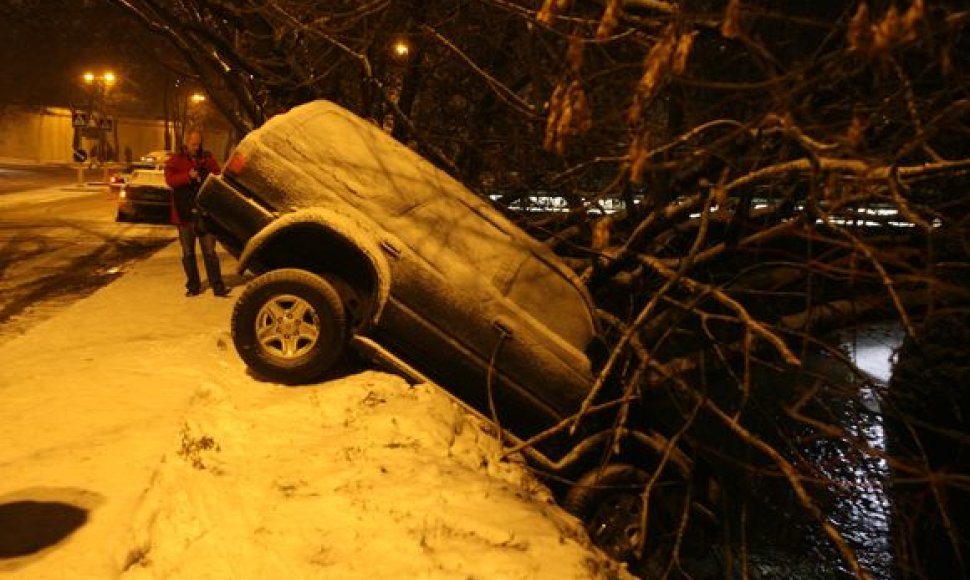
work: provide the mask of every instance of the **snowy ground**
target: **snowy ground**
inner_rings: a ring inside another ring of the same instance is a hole
[[[249,375],[232,348],[228,321],[233,301],[207,295],[183,298],[177,245],[171,245],[109,285],[0,348],[0,577],[32,579],[143,578],[213,579],[314,578],[600,578],[626,575],[591,547],[578,522],[551,503],[545,491],[517,464],[496,461],[496,442],[443,394],[428,386],[410,387],[395,377],[371,370],[316,386],[292,389],[261,382]],[[48,536],[81,509],[81,526],[62,539]]]

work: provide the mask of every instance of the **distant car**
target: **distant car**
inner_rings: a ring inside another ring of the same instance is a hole
[[[118,194],[116,221],[121,222],[156,223],[160,224],[171,223],[171,201],[172,191],[165,181],[164,171],[160,169],[134,169],[127,183],[122,186]]]
[[[603,411],[583,421],[574,435],[564,428],[552,437],[546,431],[569,420],[593,394],[594,368],[587,354],[598,333],[593,304],[582,282],[558,257],[465,187],[372,124],[330,102],[316,100],[275,117],[240,141],[220,175],[207,177],[197,200],[209,230],[238,258],[239,270],[257,274],[238,298],[232,316],[232,336],[237,352],[255,374],[286,385],[314,382],[333,370],[350,348],[416,381],[436,383],[479,417],[496,425],[506,443],[537,439],[523,451],[543,471],[577,483],[564,493],[563,504],[586,520],[595,539],[617,557],[629,557],[641,529],[639,504],[642,485],[663,455],[669,469],[686,466],[686,458],[659,433],[632,427],[616,463],[604,466],[599,462],[612,441],[613,414]]]
[[[170,150],[155,150],[157,151],[152,151],[143,156],[139,160],[140,162],[154,165],[155,168],[163,168],[169,157],[171,157],[174,153]]]

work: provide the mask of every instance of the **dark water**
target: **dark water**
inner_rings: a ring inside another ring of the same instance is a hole
[[[830,384],[816,395],[815,417],[841,431],[841,437],[808,426],[795,437],[803,440],[790,458],[806,478],[802,481],[822,511],[824,519],[838,530],[860,565],[863,577],[884,580],[893,578],[889,465],[884,456],[887,440],[880,404],[891,374],[893,354],[902,342],[903,333],[897,325],[886,324],[858,328],[835,337],[833,341],[865,375],[860,377],[834,358],[821,355],[807,359],[806,365],[814,372],[824,375]],[[732,576],[759,579],[827,580],[858,577],[824,533],[818,521],[805,512],[786,481],[778,479],[759,486],[750,498],[744,515],[747,538],[743,565],[736,556]],[[774,387],[785,391],[791,386],[779,381]]]
[[[839,501],[831,519],[851,542],[863,567],[869,570],[875,578],[892,578],[892,549],[890,541],[891,512],[888,493],[889,469],[887,461],[877,453],[886,451],[886,435],[880,404],[891,377],[894,352],[901,344],[906,334],[898,323],[889,323],[859,328],[843,336],[842,345],[851,356],[857,367],[871,375],[872,383],[860,387],[859,400],[861,408],[845,414],[845,426],[851,435],[866,442],[871,448],[871,452],[861,453],[846,464],[839,480],[845,483],[849,491]]]
[[[866,573],[877,579],[892,579],[891,510],[889,495],[890,476],[888,464],[884,456],[887,438],[880,404],[891,376],[894,353],[906,335],[898,323],[885,323],[860,327],[836,336],[838,343],[857,367],[868,375],[868,379],[849,379],[842,399],[832,401],[831,406],[847,436],[845,441],[824,440],[806,450],[815,461],[818,468],[832,483],[834,499],[826,511],[828,519],[846,539]],[[847,578],[856,576],[840,558],[834,564],[840,575]]]

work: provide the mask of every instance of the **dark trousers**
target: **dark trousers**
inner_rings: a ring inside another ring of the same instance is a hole
[[[186,287],[190,292],[197,293],[202,289],[195,249],[197,239],[202,251],[203,261],[210,287],[217,293],[225,288],[222,278],[220,264],[215,248],[216,240],[212,234],[198,230],[196,226],[192,224],[178,225],[178,229],[182,252],[182,262],[186,277]]]

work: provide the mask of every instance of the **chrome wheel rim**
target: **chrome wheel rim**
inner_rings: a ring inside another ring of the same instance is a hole
[[[310,303],[294,294],[276,295],[260,309],[256,318],[255,327],[257,340],[263,349],[270,355],[287,360],[295,359],[304,356],[317,344],[320,334],[320,322],[318,314]]]

